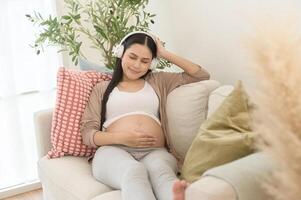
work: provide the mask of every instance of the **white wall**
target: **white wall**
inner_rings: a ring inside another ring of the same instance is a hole
[[[249,67],[250,63],[249,54],[244,45],[247,36],[251,34],[254,27],[254,20],[259,16],[268,14],[277,17],[281,17],[289,14],[288,9],[292,7],[299,11],[301,7],[301,1],[297,0],[288,1],[278,0],[192,0],[188,1],[178,0],[169,1],[165,0],[152,0],[150,6],[155,13],[158,13],[158,17],[154,26],[153,30],[168,41],[168,46],[171,45],[172,50],[179,54],[189,58],[207,68],[212,73],[212,78],[228,84],[233,84],[239,79],[243,80],[247,83],[252,83],[252,74]],[[297,19],[301,19],[300,15]]]
[[[285,15],[287,11],[285,8],[292,6],[299,11],[301,7],[301,2],[298,0],[239,0],[191,0],[187,1],[179,0],[151,0],[148,6],[148,10],[156,14],[155,23],[152,27],[152,32],[158,35],[162,40],[166,42],[167,48],[198,63],[210,71],[212,78],[220,81],[225,84],[233,84],[239,79],[243,80],[248,83],[252,82],[251,73],[249,68],[250,62],[248,58],[248,53],[244,46],[244,40],[247,35],[251,34],[252,26],[252,20],[258,16],[268,13],[275,15]],[[87,49],[88,56],[91,61],[98,62],[98,55]]]

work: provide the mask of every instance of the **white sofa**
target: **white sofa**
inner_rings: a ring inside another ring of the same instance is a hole
[[[52,109],[37,112],[34,116],[38,147],[39,158],[38,165],[38,172],[43,188],[43,194],[44,200],[121,200],[121,194],[119,190],[115,190],[94,179],[91,172],[91,164],[88,163],[86,158],[80,157],[69,156],[53,159],[47,159],[45,156],[51,147],[50,137],[52,114]],[[216,179],[211,179],[207,177],[193,183],[186,192],[186,199],[199,199],[203,196],[202,191],[212,191],[215,195],[214,199],[218,199],[218,193],[223,200],[236,198],[233,190],[230,185]],[[230,92],[232,90],[232,86],[225,86],[218,88],[210,97],[208,114],[211,114],[222,101]],[[196,83],[192,84],[188,84],[183,88],[188,87],[193,90],[200,83]],[[178,87],[171,94],[175,91],[173,95],[177,95]],[[218,87],[217,85],[210,90],[212,90]],[[208,102],[208,94],[207,98],[206,102]]]

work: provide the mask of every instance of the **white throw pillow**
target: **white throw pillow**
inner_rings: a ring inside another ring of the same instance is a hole
[[[207,80],[194,83],[183,85],[175,89],[169,94],[167,98],[166,109],[168,121],[168,127],[170,135],[171,142],[174,147],[176,152],[180,157],[182,162],[194,138],[198,132],[200,126],[202,122],[206,119],[208,104],[208,99],[211,92],[219,86],[219,82],[214,80]]]
[[[230,85],[224,85],[219,87],[210,93],[208,104],[208,111],[206,119],[211,116],[214,111],[217,110],[217,109],[228,95],[231,93],[234,87]]]

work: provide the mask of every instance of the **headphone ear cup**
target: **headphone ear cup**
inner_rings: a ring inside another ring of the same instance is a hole
[[[157,58],[156,58],[152,59],[152,60],[150,68],[151,70],[155,70],[158,64],[158,62],[159,62]]]
[[[124,46],[122,45],[116,45],[118,46],[114,47],[113,52],[113,56],[118,57],[116,58],[121,58],[123,54],[124,48]]]

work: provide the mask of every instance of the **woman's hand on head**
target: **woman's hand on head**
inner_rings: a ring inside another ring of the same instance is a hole
[[[157,138],[154,136],[148,133],[141,132],[137,130],[133,130],[135,131],[121,132],[117,133],[118,135],[118,143],[121,144],[125,145],[130,147],[143,148],[151,147],[155,145],[157,141]]]
[[[166,52],[166,50],[163,43],[158,37],[154,36],[155,40],[156,40],[157,50],[157,57],[162,58],[164,58],[164,56]]]

